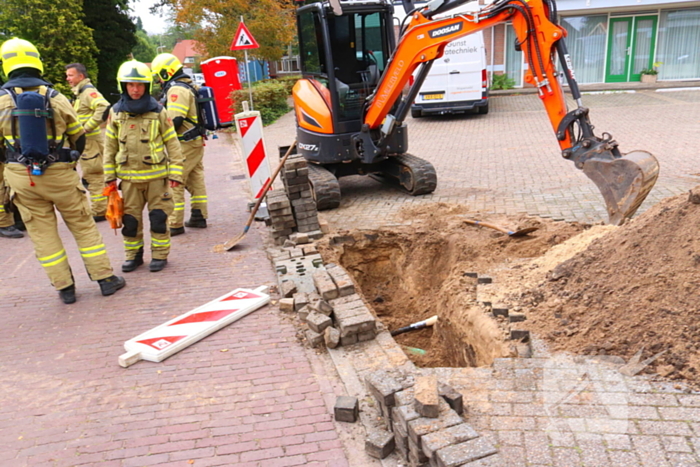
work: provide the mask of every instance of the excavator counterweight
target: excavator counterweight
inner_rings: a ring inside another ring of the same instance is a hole
[[[571,160],[597,185],[605,201],[611,224],[619,225],[634,214],[655,184],[660,169],[656,158],[648,152],[636,151],[623,155],[610,135],[596,136],[584,106],[565,43],[566,30],[558,24],[555,0],[498,0],[482,7],[460,8],[470,0],[435,0],[416,8],[411,0],[403,0],[407,15],[399,30],[399,41],[395,43],[392,2],[386,0],[332,1],[308,3],[297,10],[297,16],[302,76],[293,89],[297,127],[298,150],[316,169],[310,172],[319,209],[336,207],[341,202],[336,178],[348,175],[363,174],[393,181],[413,196],[430,193],[437,188],[437,176],[432,164],[408,153],[407,114],[434,60],[441,57],[448,42],[499,24],[511,22],[528,66],[525,81],[535,86],[549,118],[564,158]],[[578,106],[569,112],[559,80],[561,71]],[[559,71],[555,63],[556,56],[560,60]]]

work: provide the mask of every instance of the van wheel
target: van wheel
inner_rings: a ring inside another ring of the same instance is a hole
[[[411,109],[411,116],[414,118],[418,118],[422,117],[422,112],[420,109],[412,108]]]
[[[488,114],[489,110],[489,107],[488,102],[485,106],[479,107],[478,108],[478,114],[482,114],[483,115]]]

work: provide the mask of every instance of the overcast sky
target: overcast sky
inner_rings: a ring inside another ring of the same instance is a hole
[[[157,0],[132,0],[128,3],[132,10],[132,15],[141,18],[143,23],[144,29],[150,34],[159,34],[164,32],[168,25],[166,24],[167,18],[157,15],[153,15],[149,12],[149,8],[155,4]]]

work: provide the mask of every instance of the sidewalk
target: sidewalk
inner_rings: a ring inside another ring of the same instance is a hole
[[[212,247],[241,232],[247,216],[247,183],[233,139],[223,133],[221,137],[206,144],[206,163],[210,216],[207,230],[188,229],[186,235],[175,237],[167,268],[160,273],[150,273],[146,266],[126,275],[127,287],[111,297],[101,297],[97,284],[89,281],[72,238],[63,223],[59,227],[75,275],[78,302],[71,306],[62,304],[35,258],[29,237],[19,240],[2,239],[0,253],[2,301],[0,307],[3,334],[0,340],[0,465],[11,467],[34,466],[209,466],[218,465],[246,467],[303,465],[308,466],[348,466],[344,450],[331,415],[336,393],[342,394],[319,360],[296,339],[294,325],[282,318],[276,305],[266,306],[160,363],[141,361],[126,369],[117,365],[125,341],[236,288],[277,284],[263,247],[264,228],[257,222],[234,252],[214,253]],[[117,272],[123,260],[122,237],[111,232],[107,223],[98,224]]]

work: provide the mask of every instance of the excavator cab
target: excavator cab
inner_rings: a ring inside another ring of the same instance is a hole
[[[346,162],[351,158],[350,152],[343,148],[343,142],[348,143],[351,134],[359,132],[362,124],[363,106],[367,97],[373,92],[395,46],[392,18],[393,7],[385,2],[351,3],[343,6],[341,15],[334,14],[327,3],[317,2],[299,8],[297,14],[300,54],[300,66],[306,89],[300,91],[295,103],[300,126],[304,132],[311,132],[313,136],[298,139],[303,144],[318,141],[324,150],[317,153],[303,152],[307,156],[321,163]],[[310,94],[321,94],[324,106],[314,101],[312,105],[305,98]],[[323,134],[329,135],[330,139],[324,140]],[[338,137],[343,141],[336,145]]]
[[[297,122],[297,150],[309,163],[309,174],[318,210],[337,208],[340,202],[339,177],[358,174],[369,175],[387,182],[397,184],[412,196],[434,192],[437,182],[434,167],[428,162],[406,153],[408,145],[406,126],[400,125],[383,139],[381,149],[377,149],[369,139],[361,140],[358,135],[370,135],[375,141],[381,137],[377,129],[368,131],[364,122],[366,110],[396,48],[392,3],[385,0],[364,0],[360,2],[314,2],[300,7],[296,10],[302,78],[295,85],[292,92]]]

